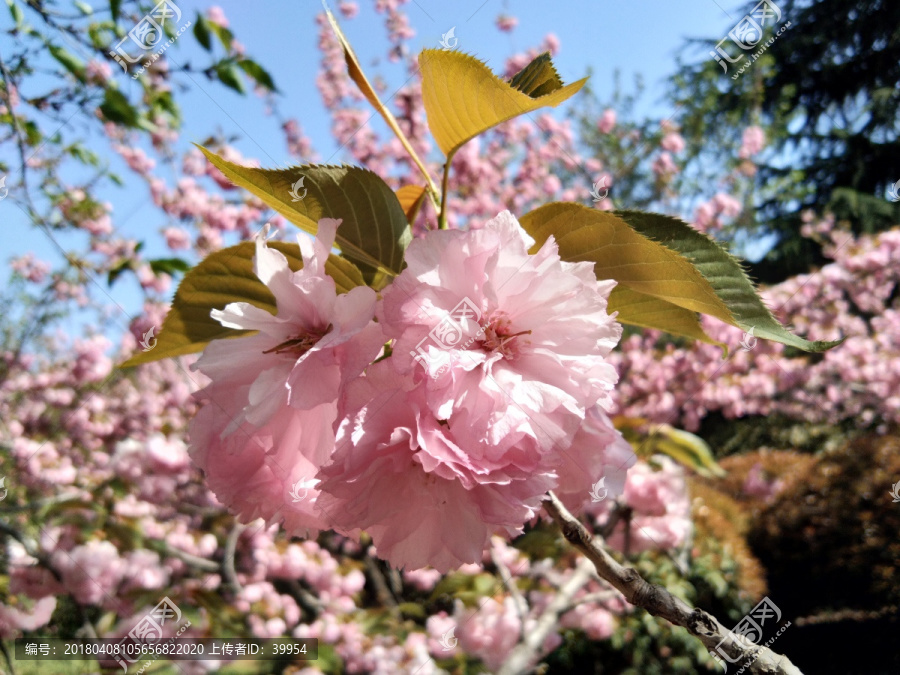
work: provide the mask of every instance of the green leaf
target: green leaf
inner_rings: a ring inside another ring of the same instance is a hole
[[[219,80],[224,84],[242,95],[246,93],[244,83],[239,71],[233,62],[220,62],[213,68]]]
[[[674,428],[667,424],[653,426],[647,419],[620,416],[613,419],[614,425],[633,446],[640,457],[649,458],[656,454],[664,454],[700,475],[708,477],[722,477],[726,472],[716,463],[709,445],[701,438],[688,432]],[[645,431],[649,428],[653,429],[649,432]]]
[[[220,42],[226,50],[230,50],[231,47],[234,40],[233,33],[227,28],[212,22],[207,22],[207,25],[218,38]]]
[[[120,12],[121,0],[110,0],[110,8],[111,18],[113,23],[117,22]]]
[[[563,87],[549,60],[539,57],[511,80],[511,84],[494,75],[484,63],[469,55],[455,51],[426,49],[419,55],[419,64],[422,77],[422,94],[429,127],[442,151],[449,157],[464,143],[496,125],[518,116],[546,106],[555,107],[576,93],[585,84],[586,78]]]
[[[52,56],[69,72],[81,82],[84,82],[86,78],[84,63],[69,51],[64,48],[50,44],[48,48]]]
[[[274,296],[257,277],[252,268],[256,242],[249,241],[214,252],[187,273],[178,287],[170,310],[156,339],[156,343],[149,351],[139,352],[121,366],[130,367],[162,359],[201,351],[212,340],[245,335],[249,332],[225,328],[210,316],[211,309],[221,309],[231,302],[248,302],[273,314],[277,312]],[[346,292],[357,286],[364,285],[360,272],[347,260],[331,254],[325,265],[325,272],[334,279],[338,292]],[[285,255],[292,270],[299,270],[303,266],[298,244],[273,241],[267,244]],[[148,344],[154,344],[149,337]]]
[[[26,120],[23,125],[25,129],[27,144],[33,147],[40,145],[43,141],[43,136],[38,125],[32,120]]]
[[[93,8],[88,4],[80,0],[74,0],[73,4],[83,15],[88,16],[93,15]]]
[[[162,258],[149,260],[148,262],[154,274],[159,274],[164,273],[173,276],[179,272],[188,272],[192,267],[184,260],[180,258],[174,257],[172,258]]]
[[[180,111],[177,104],[169,91],[154,91],[151,95],[150,105],[154,113],[153,117],[160,116],[164,113],[171,115],[173,126],[177,125],[180,120]]]
[[[229,162],[202,147],[198,146],[210,162],[235,184],[247,189],[300,228],[315,235],[320,218],[338,218],[343,221],[336,234],[336,246],[361,269],[368,283],[378,290],[403,268],[403,253],[411,238],[411,231],[400,203],[387,184],[375,174],[362,168],[347,166],[307,165],[277,170],[246,167]],[[302,183],[292,192],[293,186],[302,179]]]
[[[16,28],[21,28],[24,22],[24,14],[21,8],[15,0],[6,0],[10,11],[11,16],[15,24]]]
[[[126,260],[117,264],[109,270],[107,280],[108,286],[112,287],[119,277],[127,270],[134,268],[130,260]]]
[[[710,238],[681,221],[667,216],[631,211],[604,212],[577,204],[551,203],[533,211],[521,219],[522,226],[536,240],[535,251],[551,234],[556,238],[563,261],[593,261],[598,279],[615,279],[623,287],[690,311],[704,313],[747,331],[753,328],[756,337],[769,339],[807,351],[824,351],[840,342],[812,342],[791,334],[779,323],[765,306],[737,260]],[[671,331],[684,335],[686,316],[682,314],[668,317],[674,321]],[[659,319],[653,327],[669,330],[660,307],[647,307]]]
[[[74,144],[66,148],[65,152],[82,163],[91,166],[100,166],[100,158],[96,153],[79,144]]]
[[[236,63],[242,70],[258,84],[270,91],[277,91],[277,90],[271,75],[256,62],[249,59],[242,59]]]
[[[106,88],[103,102],[99,107],[101,113],[110,121],[119,123],[132,128],[137,127],[140,122],[139,112],[129,103],[127,98],[118,90],[113,88]]]
[[[510,86],[534,98],[548,94],[563,87],[562,81],[554,67],[549,53],[545,52],[537,57],[510,80]]]
[[[206,51],[211,51],[212,47],[212,37],[209,24],[205,17],[198,12],[194,24],[193,32],[196,39]]]
[[[427,617],[424,607],[420,603],[414,602],[405,602],[399,604],[397,608],[403,616],[422,621],[424,621]]]

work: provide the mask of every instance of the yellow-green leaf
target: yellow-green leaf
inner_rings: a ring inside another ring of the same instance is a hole
[[[776,341],[805,351],[822,352],[839,344],[844,340],[830,341],[809,341],[792,334],[779,322],[765,305],[743,268],[740,261],[710,238],[679,219],[664,215],[634,211],[616,211],[615,215],[621,218],[636,231],[684,257],[701,275],[727,307],[731,317],[727,322],[746,331],[753,330],[756,337]]]
[[[379,113],[392,128],[396,125],[396,121],[390,112],[381,101],[375,90],[362,70],[358,58],[331,11],[325,6],[326,17],[342,49],[349,76],[367,100]]]
[[[682,221],[666,216],[629,211],[609,213],[572,203],[551,203],[535,210],[520,219],[522,226],[536,241],[534,251],[551,235],[555,236],[563,261],[593,261],[598,279],[615,279],[622,286],[693,312],[704,313],[747,331],[753,329],[756,337],[769,339],[808,351],[824,351],[840,342],[809,341],[789,333],[768,310],[737,260],[710,238],[698,232]],[[673,327],[679,333],[683,325]]]
[[[662,299],[640,293],[626,286],[618,285],[613,290],[610,296],[608,309],[609,313],[618,312],[617,322],[647,328],[660,329],[671,334],[698,340],[724,348],[725,345],[714,340],[702,329],[697,313],[683,308]]]
[[[399,188],[395,193],[407,217],[407,221],[412,225],[426,194],[426,188],[422,186],[410,185]]]
[[[211,310],[224,308],[230,302],[247,302],[275,314],[277,310],[274,296],[254,273],[253,262],[256,243],[249,241],[212,253],[188,272],[180,283],[158,336],[148,336],[145,343],[153,348],[137,353],[121,367],[130,367],[162,359],[201,351],[211,340],[245,335],[249,332],[226,328],[210,316]],[[359,270],[350,261],[331,254],[325,266],[326,273],[334,279],[338,292],[343,293],[365,283]],[[268,245],[284,254],[291,269],[297,271],[303,266],[298,244],[270,241]]]
[[[615,426],[632,445],[641,457],[648,458],[655,454],[667,455],[680,464],[703,476],[724,476],[725,472],[717,463],[708,444],[701,438],[689,432],[672,427],[668,424],[652,425],[647,419],[618,416],[613,421]]]
[[[303,165],[286,169],[266,169],[247,167],[230,162],[201,147],[204,154],[230,181],[247,189],[300,228],[315,235],[320,218],[338,218],[343,221],[337,231],[335,245],[360,268],[367,283],[379,288],[402,269],[404,252],[411,238],[411,231],[401,204],[389,186],[373,172],[358,167],[319,165]]]
[[[555,107],[576,93],[585,83],[586,78],[563,87],[548,58],[539,57],[514,78],[513,83],[507,82],[494,75],[484,63],[474,57],[457,51],[426,49],[419,55],[419,64],[422,77],[422,94],[429,127],[443,153],[449,157],[465,142],[504,121],[546,106]]]
[[[428,183],[433,194],[437,196],[437,190],[426,167],[415,151],[390,110],[384,105],[363,71],[356,55],[331,11],[325,6],[326,16],[335,35],[343,51],[349,77],[357,86],[365,98],[381,116],[406,150]]]

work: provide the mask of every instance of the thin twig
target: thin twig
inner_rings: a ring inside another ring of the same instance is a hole
[[[497,548],[492,546],[491,551],[491,558],[504,586],[513,600],[520,619],[520,632],[524,633],[524,625],[529,612],[528,604],[522,595],[511,572],[502,559]]]
[[[620,504],[617,500],[614,504],[605,523],[598,528],[598,534],[604,538],[608,538],[613,532],[619,521],[625,518],[626,513],[631,508]]]
[[[701,641],[709,651],[721,646],[733,661],[750,661],[745,672],[761,675],[802,675],[801,671],[793,665],[787,657],[776,654],[767,647],[755,645],[745,646],[733,638],[733,634],[712,616],[700,609],[694,609],[662,587],[648,582],[633,568],[622,566],[602,548],[602,540],[596,539],[589,533],[582,523],[569,512],[551,491],[544,500],[544,507],[560,528],[567,541],[585,555],[593,563],[598,575],[622,593],[628,602],[670,622],[674,625],[684,627]]]
[[[161,541],[162,547],[162,551],[166,556],[178,559],[190,566],[201,571],[212,573],[221,572],[222,568],[221,564],[215,561],[183,551],[172,546],[165,541]]]
[[[300,584],[300,582],[294,579],[290,579],[287,583],[288,587],[300,606],[306,613],[312,617],[316,617],[324,610],[324,603],[315,595]]]
[[[565,608],[563,614],[585,604],[594,603],[604,606],[609,601],[622,596],[617,590],[607,590],[588,594],[581,597]]]
[[[897,614],[900,609],[897,605],[889,605],[876,610],[867,611],[863,610],[846,609],[831,611],[805,617],[798,618],[794,623],[798,626],[805,626],[823,624],[838,623],[846,621],[851,621],[860,622],[879,619],[892,614]]]
[[[15,84],[3,60],[2,56],[0,56],[0,74],[2,74],[5,84],[3,92],[7,108],[9,112],[13,129],[15,133],[20,160],[22,176],[22,181],[25,192],[28,193],[27,174],[27,163],[24,137],[21,131],[18,120],[12,102],[11,89]]]
[[[1,639],[0,641],[0,650],[3,654],[5,658],[9,671],[10,675],[16,675],[12,660],[5,644]]]
[[[524,640],[514,648],[498,671],[496,675],[517,675],[530,671],[540,655],[546,639],[558,624],[559,618],[571,606],[573,597],[593,578],[593,570],[589,560],[580,559],[573,574],[560,588],[538,619],[535,627],[529,631]]]
[[[47,506],[53,506],[80,499],[82,493],[69,493],[67,494],[59,495],[23,504],[14,505],[0,509],[0,515],[4,515],[29,511],[35,511]]]
[[[234,526],[227,537],[224,549],[222,564],[221,569],[223,577],[231,587],[235,594],[239,593],[242,589],[242,586],[237,578],[235,567],[235,560],[237,543],[239,538],[245,527],[242,523],[235,522]]]

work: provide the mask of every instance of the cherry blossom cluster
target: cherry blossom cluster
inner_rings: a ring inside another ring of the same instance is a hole
[[[288,532],[303,537],[327,528],[349,535],[363,529],[371,535],[380,555],[395,565],[412,569],[430,565],[442,571],[478,560],[493,533],[514,537],[539,512],[543,495],[552,488],[577,506],[587,499],[591,484],[603,475],[616,495],[635,456],[607,417],[617,376],[606,360],[622,331],[606,311],[606,299],[614,284],[595,280],[592,263],[562,263],[552,238],[534,255],[527,254],[533,242],[510,213],[504,212],[477,229],[431,232],[409,245],[406,268],[378,298],[372,289],[360,286],[340,295],[324,267],[340,221],[322,219],[314,244],[300,238],[304,268],[292,273],[284,256],[257,238],[254,270],[276,297],[277,316],[242,302],[211,313],[224,327],[259,331],[251,337],[213,341],[193,367],[212,380],[198,396],[205,404],[191,426],[191,453],[220,499],[243,517],[283,521]]]

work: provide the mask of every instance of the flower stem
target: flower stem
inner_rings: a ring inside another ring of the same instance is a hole
[[[441,200],[438,224],[438,229],[447,229],[446,209],[449,175],[452,159],[455,153],[451,152],[448,156],[444,166],[441,190]]]

